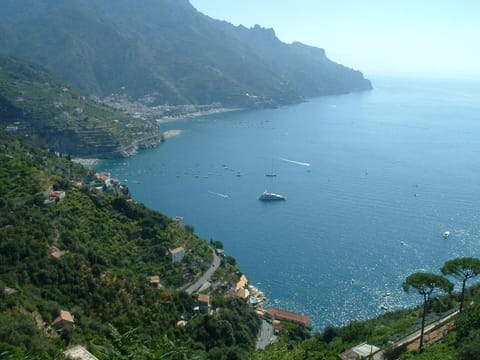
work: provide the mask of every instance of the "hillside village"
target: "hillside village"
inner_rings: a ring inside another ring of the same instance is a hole
[[[214,305],[218,298],[237,298],[243,301],[263,319],[266,326],[270,327],[269,336],[265,343],[260,343],[257,348],[262,349],[273,342],[282,329],[280,321],[290,321],[308,329],[308,318],[274,309],[262,309],[266,300],[263,293],[248,282],[235,265],[234,259],[225,254],[222,243],[216,242],[209,245],[210,256],[197,256],[188,241],[184,242],[177,240],[176,245],[165,249],[163,254],[176,268],[182,280],[172,287],[172,281],[161,272],[152,272],[144,275],[145,285],[160,292],[185,290],[196,299],[190,311],[213,316],[221,309]],[[41,204],[44,209],[53,209],[63,206],[81,193],[88,192],[98,205],[108,198],[124,199],[125,203],[137,204],[132,198],[128,188],[107,172],[97,172],[87,171],[81,180],[60,181],[49,185],[41,194]],[[75,306],[59,308],[50,321],[46,321],[37,311],[35,316],[37,327],[47,338],[65,338],[82,330],[82,324],[76,318]],[[75,252],[58,243],[48,245],[49,257],[60,265]],[[67,358],[75,356],[85,359],[95,358],[84,346],[78,344],[65,350],[64,354]],[[10,287],[8,281],[1,292],[14,302],[22,287]],[[181,217],[173,218],[170,227],[177,228],[187,235],[189,227],[184,225]],[[182,316],[176,320],[176,326],[184,328],[189,326],[189,320]],[[106,272],[98,274],[102,281],[111,281],[111,274]],[[53,158],[68,162],[71,160],[62,159],[59,153],[55,153]],[[31,153],[26,157],[31,161],[36,161],[36,155]],[[5,154],[12,162],[17,160],[18,156]],[[207,279],[201,277],[208,273]]]

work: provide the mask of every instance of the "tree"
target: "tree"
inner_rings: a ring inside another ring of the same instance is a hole
[[[407,277],[405,281],[402,285],[404,291],[408,293],[411,288],[415,289],[419,294],[423,296],[423,306],[421,328],[420,340],[420,344],[419,348],[422,349],[423,345],[423,337],[425,324],[425,320],[427,309],[427,305],[431,294],[437,289],[450,293],[453,289],[453,284],[447,279],[440,275],[433,274],[429,273],[418,272],[412,274]]]
[[[211,242],[214,247],[214,248],[219,249],[224,249],[224,245],[223,242],[216,240]]]
[[[464,257],[466,258],[458,258],[451,260],[447,261],[441,269],[442,274],[447,275],[451,275],[458,279],[462,281],[462,286],[459,311],[462,312],[464,303],[465,289],[467,280],[476,276],[480,274],[480,259],[476,258]]]
[[[458,348],[458,357],[460,360],[479,359],[480,357],[480,330],[474,330],[469,334],[468,338],[464,339],[460,344]]]

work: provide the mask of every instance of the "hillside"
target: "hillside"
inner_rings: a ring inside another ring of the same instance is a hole
[[[106,0],[95,2],[80,0],[67,2],[59,0],[4,0],[2,4],[0,32],[0,49],[6,53],[41,65],[84,91],[101,96],[106,96],[112,93],[126,93],[132,100],[148,95],[153,95],[154,104],[209,104],[217,102],[225,106],[272,106],[300,101],[307,96],[330,95],[371,89],[371,84],[361,73],[330,61],[323,50],[296,43],[288,45],[280,41],[271,29],[238,27],[205,16],[192,7],[188,0],[144,0],[141,5],[132,0]]]
[[[390,349],[387,345],[418,329],[421,319],[422,308],[387,313],[377,318],[361,322],[355,321],[341,328],[327,327],[324,331],[313,335],[292,323],[282,322],[279,341],[262,352],[253,352],[260,321],[246,301],[231,295],[240,274],[232,258],[225,257],[214,280],[217,285],[210,293],[212,312],[204,313],[196,310],[197,298],[179,289],[190,283],[209,267],[212,260],[212,249],[207,242],[194,235],[192,227],[182,225],[132,200],[127,188],[114,179],[104,182],[105,174],[97,174],[50,151],[40,149],[11,138],[0,131],[0,307],[0,357],[7,359],[64,359],[63,351],[76,343],[85,346],[100,359],[290,359],[337,359],[339,353],[365,341],[382,348],[388,359],[474,359],[479,357],[480,293],[478,285],[469,289],[466,298],[467,309],[455,319],[455,330],[450,335],[440,334],[441,343],[428,346],[423,352],[409,351],[404,347]],[[458,305],[457,294],[430,299],[427,323],[455,309]],[[173,263],[170,250],[181,245],[186,251],[183,261]]]
[[[159,143],[161,139],[161,133],[154,121],[148,121],[134,118],[112,108],[102,105],[85,95],[73,89],[57,78],[39,67],[28,64],[10,57],[0,55],[0,126],[13,135],[29,139],[35,144],[55,150],[65,154],[86,157],[105,157],[125,156],[135,152],[138,148],[152,146]]]
[[[245,301],[235,298],[212,297],[211,304],[218,309],[214,315],[195,311],[196,298],[176,288],[189,282],[211,265],[212,247],[192,233],[191,227],[183,227],[172,220],[129,199],[128,189],[113,180],[102,190],[96,190],[98,180],[89,170],[46,151],[10,139],[0,132],[1,165],[0,172],[0,357],[10,359],[36,359],[63,358],[60,353],[70,344],[82,344],[102,359],[126,358],[132,354],[141,359],[156,359],[169,352],[167,359],[215,357],[211,354],[232,351],[241,355],[252,349],[259,321]],[[174,263],[168,250],[181,246],[186,250],[184,260]],[[221,267],[234,283],[239,270],[223,262]],[[74,316],[67,319],[59,328],[55,319],[66,312]],[[65,192],[65,197],[57,196],[53,202],[51,190]],[[152,283],[152,276],[158,276],[160,283]],[[183,319],[182,327],[176,324]]]

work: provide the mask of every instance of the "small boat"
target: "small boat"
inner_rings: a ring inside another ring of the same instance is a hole
[[[262,201],[271,201],[282,200],[286,200],[286,197],[282,195],[265,191],[257,198]]]
[[[385,304],[381,304],[380,309],[386,311],[388,311],[388,306]]]
[[[450,231],[445,231],[443,234],[443,238],[445,239],[449,238],[450,234]]]

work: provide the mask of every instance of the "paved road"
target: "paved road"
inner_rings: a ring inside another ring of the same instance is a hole
[[[210,278],[214,273],[219,266],[221,262],[221,260],[219,256],[215,253],[215,250],[213,250],[213,259],[212,263],[207,271],[198,279],[191,285],[184,290],[189,294],[191,294],[195,292],[203,286]]]
[[[262,323],[261,328],[259,332],[256,345],[256,349],[258,350],[262,350],[266,348],[275,338],[273,334],[273,325],[265,320],[262,320]]]

